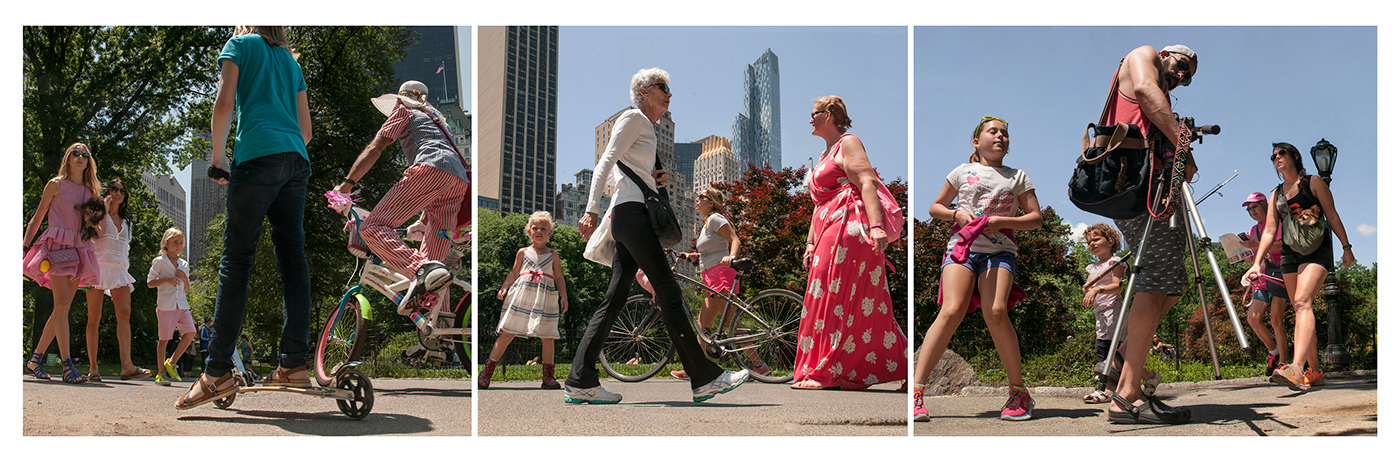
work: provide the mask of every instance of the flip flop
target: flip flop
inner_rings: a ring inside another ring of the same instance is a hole
[[[149,377],[152,375],[152,371],[142,368],[137,368],[137,371],[131,374],[121,374],[121,380],[125,381]]]
[[[177,410],[186,410],[219,400],[235,394],[239,391],[240,387],[230,371],[218,379],[209,379],[207,374],[201,374],[189,391],[180,397],[175,405]],[[189,394],[196,389],[196,387],[200,388],[206,396],[202,399],[198,400],[193,400],[189,399]],[[221,391],[217,389],[218,385],[230,381],[234,382],[232,386]]]
[[[836,386],[823,386],[814,380],[808,379],[793,384],[790,388],[802,390],[829,390],[840,389]]]

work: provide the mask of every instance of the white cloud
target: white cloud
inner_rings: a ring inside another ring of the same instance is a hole
[[[1364,223],[1361,223],[1355,227],[1357,232],[1364,236],[1372,236],[1377,232],[1378,228],[1375,226]]]
[[[1083,232],[1087,229],[1089,225],[1083,222],[1072,225],[1070,237],[1076,241],[1082,241],[1083,236]]]

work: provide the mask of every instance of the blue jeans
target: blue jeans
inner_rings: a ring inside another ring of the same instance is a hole
[[[299,153],[291,152],[264,156],[244,161],[233,166],[227,193],[224,249],[220,264],[213,328],[205,370],[210,376],[219,377],[235,368],[231,359],[245,319],[249,284],[257,243],[264,217],[272,226],[271,232],[277,269],[283,286],[284,324],[280,344],[280,366],[286,369],[306,365],[310,324],[310,285],[303,226],[305,196],[310,169],[308,163]]]

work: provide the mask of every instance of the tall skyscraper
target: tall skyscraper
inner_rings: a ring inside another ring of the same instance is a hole
[[[762,167],[766,162],[775,170],[782,168],[780,117],[780,91],[778,58],[769,48],[751,65],[744,69],[743,106],[740,113],[735,116],[731,124],[733,149],[743,163],[756,167]]]
[[[703,152],[695,162],[695,177],[693,191],[698,193],[716,183],[721,183],[738,180],[747,166],[742,164],[731,148],[730,140],[717,136],[712,135],[695,142],[703,146]]]
[[[558,46],[559,30],[557,26],[478,26],[478,85],[479,133],[475,134],[478,205],[504,213],[530,213],[537,210],[554,211],[556,167],[556,137]]]
[[[688,175],[678,170],[675,149],[675,124],[669,111],[664,113],[654,126],[657,137],[657,153],[662,168],[668,172],[668,185],[667,190],[672,208],[676,211],[684,235],[682,241],[674,249],[678,251],[685,251],[693,245],[695,223],[694,214],[684,212],[693,209],[694,193],[687,187],[691,181]],[[629,106],[616,112],[595,128],[595,164],[601,157],[610,139],[613,126],[622,113],[633,108]],[[604,196],[611,196],[613,192],[610,186],[603,191]],[[631,181],[630,178],[623,177],[618,181]]]
[[[686,189],[692,190],[696,187],[695,168],[696,159],[702,154],[702,143],[699,141],[687,143],[675,143],[674,148],[676,163],[678,172],[684,174],[689,181],[687,185],[681,185]]]
[[[206,175],[210,161],[201,157],[193,159],[191,169],[190,224],[187,240],[191,264],[201,261],[207,256],[206,240],[209,236],[209,224],[217,216],[225,212],[227,190],[228,186],[214,181]],[[209,138],[208,133],[198,133],[198,136]],[[215,234],[217,239],[222,235],[221,230]]]
[[[398,83],[408,80],[416,80],[425,84],[429,90],[428,101],[436,107],[445,101],[459,102],[461,93],[461,81],[458,70],[458,58],[460,51],[457,47],[457,28],[450,26],[410,27],[419,34],[419,42],[407,47],[404,58],[392,65]]]
[[[176,227],[186,234],[186,248],[181,252],[190,256],[189,236],[190,230],[187,220],[186,207],[186,191],[173,175],[169,175],[157,177],[148,172],[143,172],[142,179],[148,190],[154,194],[158,201],[158,211],[160,215],[170,218]]]

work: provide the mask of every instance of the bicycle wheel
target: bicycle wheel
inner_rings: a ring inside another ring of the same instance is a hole
[[[356,287],[346,292],[338,306],[327,319],[318,340],[314,363],[315,377],[321,386],[331,386],[335,380],[334,371],[339,365],[359,359],[364,345],[364,331],[366,327],[360,312],[362,303],[368,303],[360,293],[360,288]]]
[[[606,338],[599,360],[604,370],[613,377],[624,382],[638,382],[654,376],[668,364],[674,353],[674,347],[662,321],[659,310],[654,307],[649,294],[637,294],[628,299]]]
[[[804,300],[798,294],[785,289],[767,289],[746,300],[749,310],[739,310],[730,320],[725,334],[727,338],[749,339],[729,347],[753,347],[727,355],[735,366],[748,370],[754,379],[767,383],[782,383],[791,380],[797,351],[798,333]],[[761,365],[766,365],[767,371],[756,370]]]

